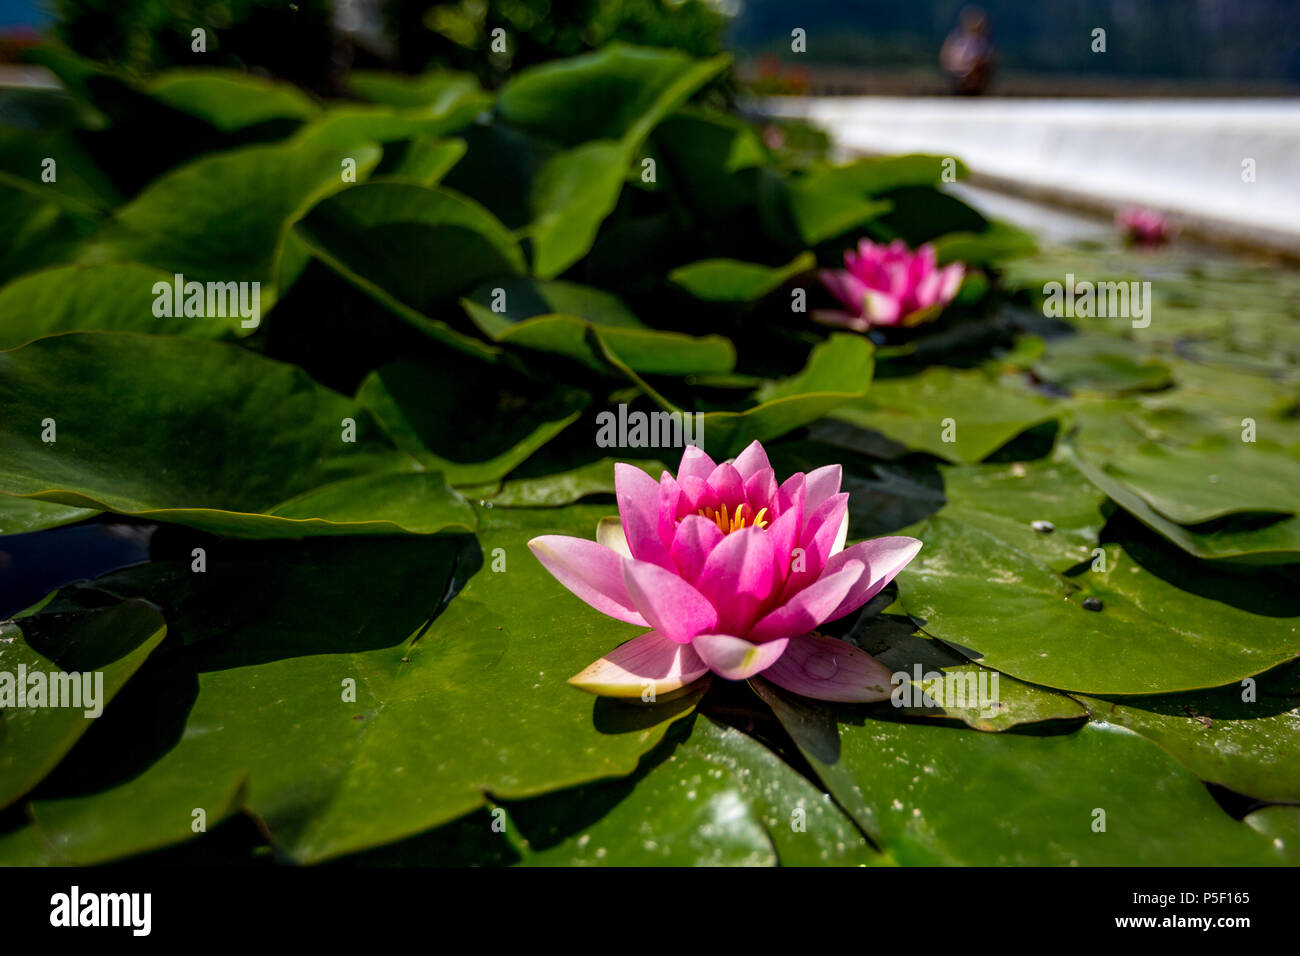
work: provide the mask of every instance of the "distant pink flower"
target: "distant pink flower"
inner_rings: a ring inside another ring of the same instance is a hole
[[[1141,207],[1130,206],[1122,209],[1116,214],[1116,225],[1127,241],[1145,246],[1158,246],[1170,239],[1172,232],[1168,220],[1161,214],[1153,210]]]
[[[829,291],[845,305],[845,311],[818,310],[813,317],[823,323],[864,331],[873,326],[909,326],[932,320],[955,297],[966,271],[963,263],[953,263],[939,269],[933,245],[927,244],[912,252],[902,240],[896,240],[886,246],[862,239],[857,248],[844,252],[846,270],[821,270],[820,277]]]
[[[918,553],[922,542],[903,536],[877,538],[844,548],[848,525],[847,494],[840,492],[841,466],[833,465],[794,475],[779,485],[762,445],[757,440],[733,461],[716,464],[698,447],[685,449],[676,478],[665,471],[658,482],[632,464],[615,465],[616,498],[621,517],[602,520],[595,541],[548,534],[528,542],[537,559],[570,591],[607,616],[651,629],[617,648],[569,680],[579,688],[607,696],[636,697],[648,689],[659,695],[688,685],[710,672],[735,681],[759,674],[785,688],[815,699],[870,702],[891,696],[890,673],[872,657],[848,643],[812,632],[821,625],[857,610],[880,591]]]

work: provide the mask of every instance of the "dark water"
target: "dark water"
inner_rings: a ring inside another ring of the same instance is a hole
[[[110,571],[149,560],[149,542],[156,526],[151,524],[133,524],[96,519],[65,527],[23,534],[0,536],[0,621],[37,602],[52,590],[75,581],[94,578]]]

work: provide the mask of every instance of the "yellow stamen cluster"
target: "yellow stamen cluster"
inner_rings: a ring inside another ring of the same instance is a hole
[[[727,506],[723,506],[720,511],[709,508],[699,509],[698,514],[715,522],[724,535],[736,530],[746,527],[747,522],[753,526],[765,529],[769,523],[766,518],[767,508],[760,509],[751,522],[745,514],[746,505],[743,503],[736,506],[735,513],[729,516]]]

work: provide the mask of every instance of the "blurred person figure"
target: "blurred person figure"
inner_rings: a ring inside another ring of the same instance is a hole
[[[946,38],[940,54],[940,66],[950,76],[956,93],[963,95],[978,95],[984,92],[991,78],[994,62],[994,52],[990,37],[988,18],[982,9],[972,6],[962,9],[959,25]]]

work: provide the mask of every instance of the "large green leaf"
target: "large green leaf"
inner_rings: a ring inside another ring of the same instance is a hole
[[[589,865],[640,866],[683,865],[879,865],[884,859],[870,847],[843,812],[784,761],[745,734],[701,717],[694,720],[690,736],[660,763],[618,784],[592,785],[574,792],[560,792],[511,808],[511,824],[506,831],[526,865],[558,866]],[[601,813],[593,824],[574,833],[576,821]]]
[[[702,414],[702,446],[719,459],[737,454],[754,440],[767,441],[820,418],[845,402],[862,396],[871,385],[874,363],[874,348],[864,336],[837,332],[814,348],[804,369],[792,378],[770,383],[755,394],[758,405],[743,411],[710,411]]]
[[[707,220],[722,222],[755,207],[760,197],[757,169],[767,164],[767,153],[753,128],[739,119],[724,114],[716,115],[687,109],[679,111],[659,124],[652,139],[660,157],[664,176],[689,204],[691,210]]]
[[[1052,340],[1045,358],[1033,367],[1037,377],[1060,388],[1071,390],[1087,390],[1116,393],[1158,390],[1172,385],[1171,371],[1166,364],[1123,340],[1113,336],[1087,334]]]
[[[33,615],[0,624],[0,674],[10,679],[0,684],[0,792],[0,810],[33,788],[67,753],[161,641],[167,626],[156,608],[143,601],[133,600],[104,608],[48,607]],[[33,699],[32,675],[40,675],[40,702]],[[24,682],[22,707],[17,703],[18,681]],[[5,701],[6,692],[16,696]]]
[[[428,469],[441,472],[452,485],[472,485],[495,481],[507,474],[576,420],[591,397],[578,389],[540,385],[490,365],[457,361],[434,366],[408,362],[392,363],[371,374],[358,392],[358,400],[370,411],[394,444]],[[473,390],[477,400],[466,405],[462,397]]]
[[[775,267],[729,259],[708,259],[682,266],[669,273],[669,280],[699,300],[720,302],[755,302],[780,288],[791,279],[813,268],[816,260],[811,253],[803,253],[784,266]]]
[[[677,51],[611,43],[596,52],[533,67],[512,78],[500,92],[499,111],[514,126],[569,147],[597,140],[613,140],[634,144],[645,138],[659,121],[727,67],[731,59],[725,55],[699,61]]]
[[[1060,414],[1058,405],[976,370],[959,370],[941,366],[932,366],[917,374],[906,377],[877,379],[868,395],[834,411],[833,417],[867,429],[875,430],[911,449],[927,452],[954,463],[981,461],[1030,427],[1052,420]]]
[[[947,504],[942,516],[991,534],[1005,547],[1020,551],[1060,572],[1092,559],[1104,521],[1103,506],[1106,497],[1066,463],[1043,459],[1027,462],[942,467],[943,491]]]
[[[1107,544],[1094,561],[1068,575],[1059,574],[1043,557],[995,528],[966,522],[959,513],[940,512],[909,531],[925,543],[921,552],[898,577],[907,612],[920,619],[926,631],[980,662],[1035,684],[1095,694],[1150,694],[1217,686],[1241,679],[1300,655],[1300,601],[1291,582],[1268,570],[1246,577],[1199,565],[1191,566],[1176,553],[1139,541]]]
[[[298,142],[317,146],[330,145],[345,147],[368,142],[390,143],[410,139],[433,139],[459,130],[468,125],[491,104],[491,97],[475,91],[427,108],[400,110],[366,104],[350,104],[333,106],[299,132],[295,138]]]
[[[74,215],[97,216],[122,201],[119,192],[81,144],[75,131],[61,130],[34,133],[30,130],[0,125],[0,182],[29,192],[33,195],[60,204]],[[47,181],[46,174],[55,176],[53,181]]]
[[[917,718],[956,719],[979,731],[1003,731],[1021,725],[1053,721],[1077,721],[1087,716],[1087,710],[1070,696],[1015,680],[974,663],[937,641],[923,635],[908,618],[882,613],[861,619],[845,638],[879,660],[896,678],[894,697],[875,706],[875,712]]]
[[[436,112],[441,107],[479,89],[479,84],[471,74],[451,71],[431,70],[417,76],[411,76],[379,71],[353,70],[348,77],[349,86],[362,97],[373,102],[399,108],[433,108]]]
[[[1155,511],[1143,498],[1124,483],[1082,457],[1076,448],[1066,446],[1065,454],[1075,467],[1112,500],[1143,524],[1186,552],[1197,557],[1236,564],[1255,565],[1293,564],[1300,560],[1300,515],[1239,524],[1230,520],[1193,529],[1174,522]]]
[[[33,272],[21,277],[0,289],[0,349],[11,349],[39,337],[68,331],[115,330],[177,335],[200,338],[220,338],[249,332],[241,327],[241,315],[233,308],[229,316],[157,316],[154,308],[160,297],[153,292],[156,283],[164,283],[167,289],[161,294],[172,308],[174,276],[149,266],[128,263],[106,263],[97,265],[69,265]]]
[[[276,119],[306,120],[319,111],[317,105],[296,86],[232,70],[186,68],[163,72],[152,77],[145,88],[150,95],[174,109],[200,118],[220,130],[228,132]]]
[[[1300,705],[1300,664],[1293,662],[1274,672],[1241,684],[1192,694],[1129,698],[1119,702],[1084,699],[1097,718],[1129,728],[1153,741],[1202,779],[1265,801],[1300,802]]]
[[[601,223],[614,209],[621,191],[630,156],[624,144],[613,141],[594,141],[553,155],[537,172],[530,200],[534,219],[524,232],[533,243],[533,272],[541,278],[553,278],[561,273],[590,250]]]
[[[905,865],[1278,865],[1284,861],[1269,839],[1227,815],[1192,775],[1137,733],[1095,721],[1068,735],[990,734],[929,724],[878,719],[851,708],[822,707],[759,683],[758,688],[830,790],[877,844]]]
[[[348,278],[358,275],[423,313],[433,312],[440,303],[473,288],[484,280],[524,271],[523,256],[512,236],[496,218],[472,200],[444,188],[427,188],[408,183],[378,182],[357,186],[318,204],[295,229],[317,255]]]
[[[1300,452],[1291,453],[1273,442],[1247,442],[1215,435],[1183,448],[1151,443],[1136,447],[1132,454],[1110,459],[1103,467],[1107,473],[1136,492],[1163,517],[1183,525],[1195,525],[1231,514],[1265,512],[1292,515],[1300,511]]]
[[[97,229],[96,223],[87,216],[70,212],[60,202],[44,198],[29,190],[0,181],[0,233],[6,237],[0,252],[0,285],[29,272],[70,261],[78,255]]]
[[[18,534],[58,527],[76,522],[92,516],[98,512],[94,509],[77,508],[31,499],[0,495],[0,535]]]
[[[736,355],[730,341],[717,335],[697,337],[653,329],[643,324],[616,296],[596,288],[558,281],[542,282],[520,278],[510,278],[482,285],[461,303],[477,326],[494,340],[572,358],[597,371],[609,370],[603,349],[591,341],[591,335],[598,336],[605,349],[612,350],[626,365],[638,373],[680,375],[730,372]],[[493,309],[496,302],[503,302],[504,312]]]
[[[636,632],[603,616],[570,595],[530,556],[525,541],[542,532],[590,534],[604,508],[494,510],[482,538],[481,566],[451,603],[427,625],[446,595],[457,548],[449,538],[242,545],[239,553],[213,553],[207,577],[151,566],[98,581],[103,590],[175,593],[175,578],[187,582],[170,625],[183,647],[139,674],[102,723],[29,807],[36,826],[60,861],[103,861],[190,839],[193,808],[205,808],[209,827],[241,809],[256,816],[280,851],[299,861],[320,860],[397,840],[456,819],[493,799],[516,800],[634,771],[641,756],[657,746],[670,723],[693,707],[692,696],[650,705],[599,701],[566,685],[564,679]],[[457,578],[474,569],[475,546],[467,543]],[[355,701],[343,699],[348,680],[355,681]]]
[[[280,250],[290,225],[318,200],[345,187],[343,162],[354,159],[359,179],[379,161],[380,151],[376,146],[359,145],[352,147],[290,143],[281,145],[257,146],[204,156],[159,178],[117,213],[113,229],[96,255],[145,263],[199,281],[257,281],[273,286]],[[270,301],[270,290],[263,290],[263,307]]]
[[[301,369],[264,359],[232,345],[129,333],[87,332],[45,338],[0,356],[0,401],[8,411],[0,429],[5,454],[0,460],[0,491],[66,505],[101,509],[179,523],[220,533],[264,537],[394,532],[432,533],[449,527],[472,528],[474,516],[466,502],[446,487],[440,474],[418,470],[415,461],[391,446],[357,404],[314,383]],[[47,420],[54,421],[56,442],[46,443],[42,438]],[[346,419],[355,422],[355,442],[345,441]]]

